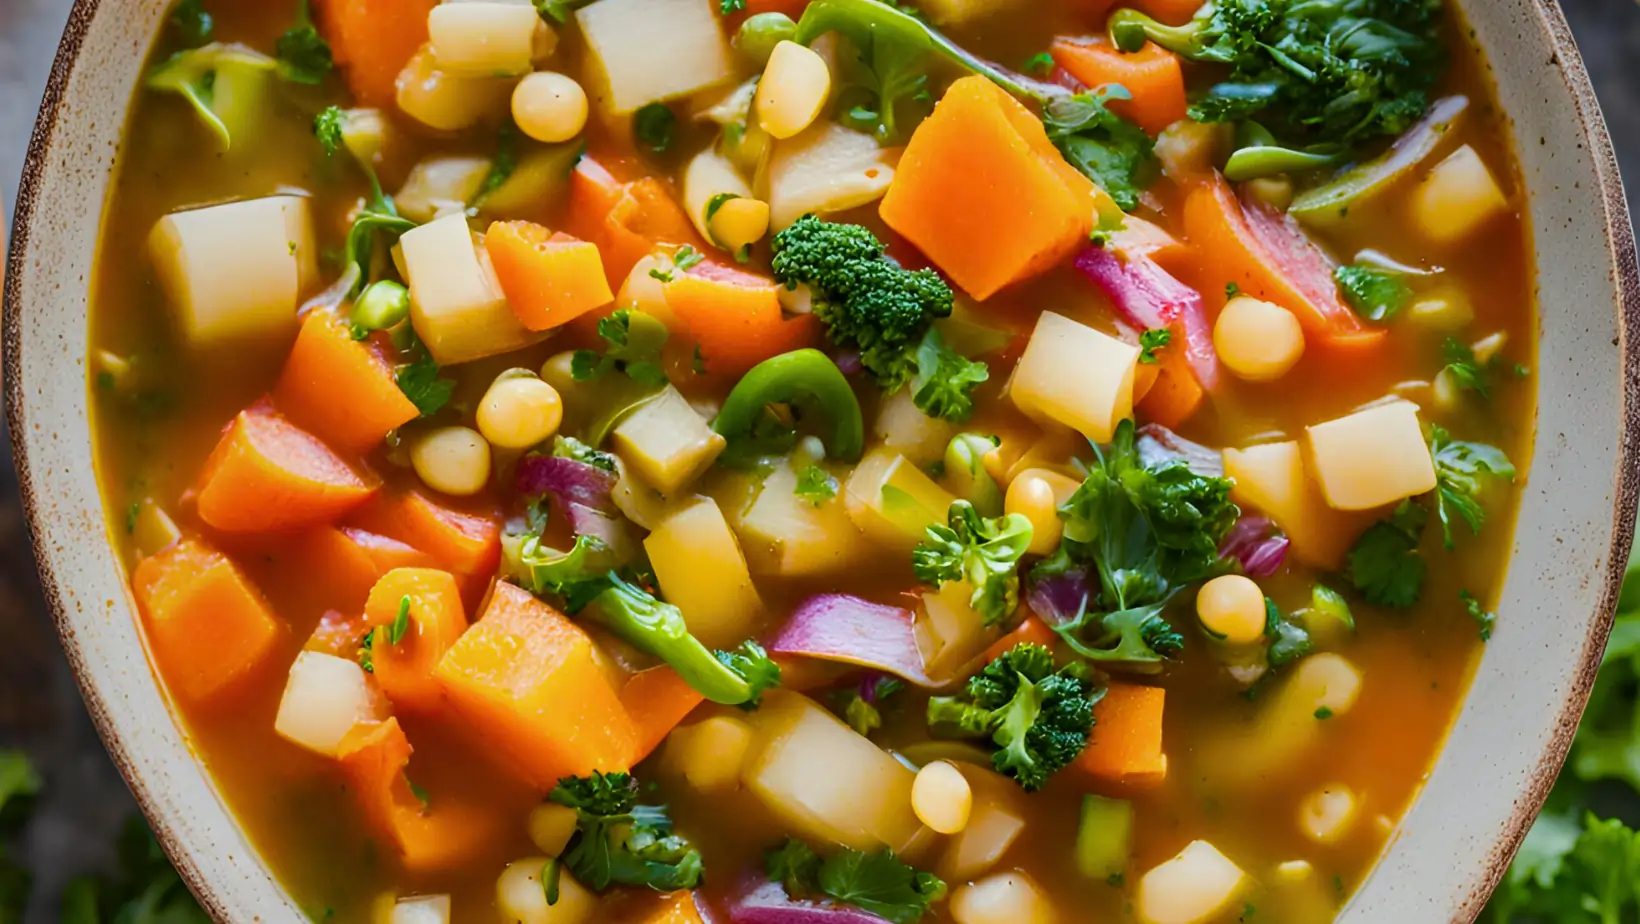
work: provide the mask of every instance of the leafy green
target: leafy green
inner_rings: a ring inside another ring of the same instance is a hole
[[[793,492],[817,508],[836,497],[839,489],[839,484],[836,478],[820,466],[811,464],[799,473]]]
[[[912,570],[918,579],[936,587],[947,582],[966,581],[971,588],[969,604],[982,618],[986,626],[998,625],[1011,618],[1019,603],[1018,563],[1029,547],[1033,534],[1032,524],[1025,516],[1017,513],[998,518],[982,518],[969,501],[959,499],[949,508],[947,525],[933,524],[926,528],[926,536],[912,552]]]
[[[516,124],[510,117],[502,122],[498,132],[496,144],[488,172],[468,206],[473,209],[480,208],[490,196],[504,185],[517,170],[523,136]]]
[[[746,10],[746,0],[719,0],[719,13],[726,16]]]
[[[930,873],[920,871],[904,863],[889,848],[873,853],[844,849],[823,859],[801,841],[790,839],[765,855],[765,871],[771,881],[779,882],[794,900],[818,896],[868,912],[894,924],[914,924],[927,914],[932,903],[944,897],[947,887],[943,880]]]
[[[1640,910],[1640,834],[1617,819],[1601,820],[1591,813],[1584,816],[1581,826],[1573,817],[1557,813],[1541,816],[1529,832],[1515,860],[1482,917],[1491,924],[1542,922],[1618,924],[1635,920]]]
[[[356,213],[345,242],[344,260],[353,279],[347,295],[356,297],[371,281],[380,242],[389,246],[404,232],[416,227],[416,223],[399,215],[392,199],[384,191],[372,163],[356,157],[356,161],[369,180],[370,192],[362,207]],[[348,114],[336,106],[329,106],[315,117],[312,130],[329,158],[347,145]]]
[[[1376,322],[1386,322],[1402,310],[1411,299],[1413,292],[1396,274],[1371,266],[1360,264],[1338,266],[1334,271],[1334,278],[1347,303],[1364,319]]]
[[[1164,328],[1154,328],[1143,331],[1140,336],[1140,343],[1141,351],[1138,362],[1142,364],[1154,364],[1158,363],[1157,351],[1169,345],[1173,339],[1171,330]]]
[[[214,18],[205,11],[203,0],[177,0],[167,20],[185,44],[192,46],[203,45],[211,40],[214,29]]]
[[[411,598],[407,594],[401,597],[395,620],[389,625],[387,639],[389,645],[396,645],[400,643],[408,631],[410,620]]]
[[[417,407],[420,417],[425,418],[435,415],[447,405],[454,393],[455,381],[441,376],[441,368],[418,340],[409,363],[400,366],[395,372],[395,381],[401,392]]]
[[[221,151],[231,150],[232,139],[228,125],[216,108],[217,97],[215,88],[224,70],[242,71],[248,76],[273,72],[278,65],[273,59],[242,46],[213,43],[178,52],[151,70],[145,79],[145,86],[150,89],[178,94],[183,98],[216,140]]]
[[[638,805],[639,784],[630,774],[594,772],[589,778],[562,778],[548,796],[550,801],[576,810],[577,826],[560,857],[562,867],[567,868],[579,883],[598,893],[614,885],[643,886],[666,892],[697,887],[703,879],[704,864],[700,851],[684,838],[675,834],[665,806]],[[556,892],[556,881],[543,884],[550,896]],[[549,864],[548,871],[555,879],[559,868]]]
[[[1506,363],[1496,354],[1483,363],[1479,360],[1473,348],[1452,337],[1448,337],[1443,346],[1443,353],[1446,363],[1442,371],[1451,378],[1460,388],[1475,392],[1485,399],[1490,399],[1493,379]],[[1527,372],[1525,366],[1515,365],[1512,370],[1517,378],[1526,376]]]
[[[622,308],[599,320],[597,327],[598,335],[608,346],[602,355],[594,350],[577,350],[572,357],[572,378],[577,381],[592,381],[612,372],[621,372],[640,384],[662,388],[668,381],[662,363],[662,351],[670,334],[663,323],[646,314]]]
[[[1033,55],[1024,62],[1021,68],[1022,73],[1035,77],[1045,77],[1049,75],[1055,66],[1055,60],[1049,52],[1040,52]]]
[[[1355,588],[1370,602],[1381,606],[1410,607],[1419,600],[1428,564],[1418,550],[1423,530],[1428,518],[1427,509],[1409,499],[1402,502],[1388,519],[1376,523],[1365,531],[1348,554],[1349,571]]]
[[[642,149],[654,154],[663,154],[672,147],[676,130],[677,117],[671,108],[664,103],[652,102],[638,109],[633,115],[633,126],[634,138]]]
[[[1089,92],[1048,100],[1043,111],[1043,120],[1049,137],[1070,164],[1103,188],[1125,212],[1138,206],[1139,195],[1156,175],[1152,138],[1141,129],[1107,109],[1107,103],[1114,100],[1129,100],[1133,97],[1126,88],[1112,83]]]
[[[299,0],[296,23],[278,38],[275,46],[280,75],[285,79],[297,83],[315,85],[322,83],[335,66],[330,46],[320,34],[312,21],[308,0]]]
[[[1467,613],[1477,624],[1481,641],[1489,641],[1492,636],[1496,620],[1496,614],[1486,610],[1475,596],[1466,589],[1460,592],[1460,598],[1464,605]]]
[[[1452,440],[1449,433],[1441,426],[1431,426],[1431,453],[1437,478],[1436,509],[1442,526],[1445,546],[1449,549],[1454,547],[1452,528],[1454,519],[1460,519],[1477,535],[1485,520],[1485,510],[1479,499],[1484,489],[1482,477],[1498,478],[1512,481],[1517,473],[1505,453],[1495,447],[1485,444]]]
[[[552,455],[556,457],[566,458],[589,465],[609,473],[617,473],[618,469],[615,456],[609,453],[597,450],[575,438],[560,435],[555,438]]]
[[[1279,669],[1311,654],[1315,648],[1307,631],[1301,626],[1284,618],[1276,604],[1268,596],[1265,600],[1266,615],[1265,634],[1267,641],[1267,662],[1271,669]]]
[[[985,363],[971,360],[947,346],[937,329],[930,326],[916,352],[917,371],[911,382],[914,405],[930,418],[947,420],[956,423],[965,423],[974,413],[974,389],[989,379],[989,370]]]
[[[872,672],[866,674],[857,685],[833,694],[831,699],[842,712],[844,720],[860,735],[867,736],[882,726],[881,704],[884,700],[906,687],[903,681],[885,674]]]

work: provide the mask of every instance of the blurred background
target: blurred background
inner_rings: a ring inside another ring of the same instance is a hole
[[[38,589],[10,461],[0,467],[0,749],[21,748],[31,754],[48,783],[23,847],[23,861],[35,871],[35,898],[24,921],[30,924],[59,920],[55,898],[69,880],[84,873],[107,869],[113,862],[115,835],[133,808],[123,784],[109,762],[86,715],[59,651]],[[0,0],[0,190],[8,238],[11,209],[35,114],[72,0]],[[1640,80],[1632,63],[1640,56],[1640,4],[1633,0],[1564,0],[1563,4],[1598,91],[1630,188],[1630,207],[1640,206]]]

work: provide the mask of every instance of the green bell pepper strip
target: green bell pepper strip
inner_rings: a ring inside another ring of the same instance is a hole
[[[830,457],[848,462],[858,461],[864,450],[864,430],[862,412],[857,398],[844,375],[829,357],[816,349],[802,349],[770,358],[750,370],[730,392],[713,424],[713,429],[729,442],[731,449],[752,439],[764,410],[770,405],[785,404],[800,407],[805,418],[819,421],[822,440]]]

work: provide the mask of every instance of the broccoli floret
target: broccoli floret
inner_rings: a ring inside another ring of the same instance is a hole
[[[1087,744],[1094,720],[1092,710],[1098,699],[1084,666],[1075,662],[1055,672],[1051,651],[1043,646],[1025,643],[1006,651],[969,679],[961,694],[930,699],[927,718],[932,729],[945,733],[988,738],[999,748],[992,757],[996,770],[1015,779],[1027,792],[1041,788],[1050,776],[1075,760]]]
[[[626,773],[594,773],[588,778],[562,778],[547,799],[576,810],[577,828],[559,859],[549,863],[541,876],[549,904],[556,903],[559,866],[567,867],[579,883],[599,893],[613,885],[646,886],[663,892],[698,887],[704,870],[701,852],[683,837],[675,834],[665,806],[637,805],[638,782]]]
[[[826,327],[832,343],[860,350],[863,365],[886,391],[898,390],[918,372],[917,353],[931,320],[951,314],[954,296],[948,284],[933,270],[906,270],[886,255],[885,247],[868,228],[829,222],[807,215],[774,237],[772,267],[776,279],[791,288],[808,285],[814,295],[814,313]]]
[[[989,379],[989,369],[985,363],[971,360],[947,346],[937,329],[930,328],[916,351],[917,371],[912,381],[913,404],[930,418],[946,420],[963,424],[972,417],[975,409],[973,391]]]
[[[945,582],[967,580],[972,589],[969,605],[983,617],[985,625],[994,626],[1009,618],[1019,604],[1018,564],[1034,536],[1031,521],[1019,513],[992,519],[981,517],[970,502],[958,499],[948,510],[948,525],[929,525],[925,538],[912,552],[913,571],[919,579],[936,587]]]
[[[1120,666],[1140,672],[1159,671],[1164,661],[1183,650],[1184,638],[1161,614],[1164,605],[1157,604],[1104,613],[1085,610],[1074,619],[1054,627],[1064,641],[1081,657],[1110,666]]]

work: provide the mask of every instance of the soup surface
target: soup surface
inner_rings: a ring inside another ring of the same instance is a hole
[[[1139,0],[927,0],[913,9],[867,0],[315,0],[314,5],[186,0],[169,18],[133,107],[94,282],[90,352],[98,470],[154,663],[194,748],[262,855],[312,919],[354,922],[1117,922],[1330,922],[1370,869],[1428,772],[1492,625],[1533,428],[1530,253],[1504,124],[1458,14],[1434,0]]]

